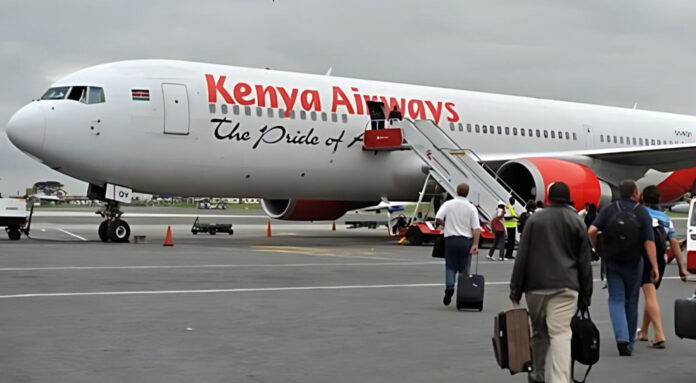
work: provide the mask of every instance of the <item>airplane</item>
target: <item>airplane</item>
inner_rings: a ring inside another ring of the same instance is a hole
[[[696,175],[696,117],[668,113],[367,80],[171,60],[131,60],[94,66],[72,73],[52,84],[40,99],[23,106],[10,119],[5,133],[16,147],[52,169],[89,183],[87,197],[105,201],[98,232],[102,241],[127,242],[131,229],[121,217],[120,204],[129,202],[133,192],[190,196],[261,197],[264,211],[272,218],[288,220],[334,220],[348,211],[375,205],[379,200],[418,201],[428,175],[421,159],[409,150],[376,151],[363,149],[363,136],[372,118],[366,102],[381,101],[387,110],[400,109],[405,120],[430,120],[460,146],[471,150],[524,200],[544,200],[548,184],[559,180],[569,184],[576,207],[590,201],[601,207],[617,197],[615,186],[624,178],[638,179],[639,185],[658,184],[665,202],[694,191]]]

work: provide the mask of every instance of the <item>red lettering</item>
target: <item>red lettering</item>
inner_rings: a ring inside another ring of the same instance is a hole
[[[356,114],[368,114],[368,111],[365,110],[364,104],[360,94],[356,92],[360,91],[355,87],[351,87],[351,89],[354,93],[353,98],[354,96],[355,105],[356,111],[355,109]]]
[[[260,85],[255,85],[258,103],[261,108],[267,106],[266,101],[266,96],[268,96],[270,102],[269,106],[273,108],[277,108],[278,106],[277,94],[275,88],[271,86],[264,87]]]
[[[339,87],[335,86],[333,87],[332,104],[331,112],[336,113],[339,106],[345,106],[348,114],[354,114],[353,108],[349,100],[344,93]]]
[[[437,102],[436,106],[430,101],[425,101],[426,105],[430,111],[433,117],[436,124],[438,124],[441,117],[442,111],[442,102]]]
[[[449,122],[455,122],[459,121],[459,116],[455,109],[454,108],[455,104],[451,102],[447,102],[446,104],[445,102],[445,107],[449,113],[449,115],[447,119]]]
[[[298,93],[298,89],[292,89],[290,96],[283,87],[279,87],[278,90],[280,93],[286,107],[285,112],[285,117],[289,117],[290,113],[294,106]]]
[[[300,96],[301,100],[301,104],[303,109],[308,110],[320,111],[321,108],[320,103],[319,94],[317,90],[304,90]]]
[[[209,103],[217,103],[217,93],[220,93],[227,104],[235,104],[235,103],[230,95],[224,87],[224,83],[226,79],[226,76],[220,76],[216,82],[214,76],[210,74],[205,74],[206,79],[208,91],[208,95]]]
[[[408,103],[408,113],[412,119],[416,120],[417,119],[426,119],[425,108],[423,104],[423,101],[419,100],[410,100]]]
[[[235,98],[240,105],[252,105],[255,103],[255,99],[253,97],[250,99],[244,99],[251,94],[252,90],[251,86],[245,83],[241,82],[235,85],[233,92]]]

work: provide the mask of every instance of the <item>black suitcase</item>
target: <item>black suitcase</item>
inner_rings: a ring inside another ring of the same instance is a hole
[[[675,333],[679,338],[696,339],[696,298],[693,297],[689,299],[679,299],[675,301]]]
[[[482,311],[483,305],[485,281],[483,275],[474,274],[470,275],[460,273],[458,278],[457,289],[456,306],[457,310],[470,309],[480,311]],[[478,255],[471,255],[476,257],[476,273],[478,270]]]

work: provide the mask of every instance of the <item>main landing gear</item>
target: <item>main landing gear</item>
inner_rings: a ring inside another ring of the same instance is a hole
[[[98,234],[102,242],[128,243],[131,231],[128,223],[120,218],[123,213],[119,208],[119,202],[109,200],[102,208],[99,214],[106,219],[99,225]]]

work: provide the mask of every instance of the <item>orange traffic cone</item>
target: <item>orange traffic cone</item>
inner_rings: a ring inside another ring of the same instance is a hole
[[[272,234],[271,233],[271,222],[272,221],[268,220],[267,225],[267,237],[270,238],[271,238]]]
[[[332,231],[336,231],[336,223],[334,220],[332,226]]]
[[[168,226],[168,227],[165,239],[163,246],[174,246],[172,235],[171,226]]]

